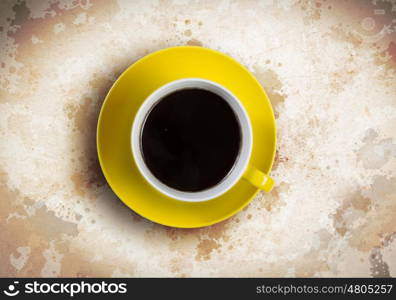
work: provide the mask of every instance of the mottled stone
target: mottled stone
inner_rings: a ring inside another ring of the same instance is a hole
[[[396,276],[396,34],[391,22],[396,20],[396,11],[391,2],[377,1],[268,1],[118,1],[114,0],[74,1],[22,1],[0,1],[0,276],[272,276]],[[150,52],[176,45],[204,46],[221,51],[235,58],[251,71],[266,90],[274,109],[278,132],[277,154],[272,174],[278,184],[270,194],[260,193],[247,208],[228,220],[206,228],[184,230],[165,227],[148,221],[127,208],[111,191],[102,174],[97,160],[95,132],[99,110],[106,94],[116,78],[131,64]]]

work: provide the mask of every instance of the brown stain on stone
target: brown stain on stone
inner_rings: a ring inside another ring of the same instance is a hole
[[[77,224],[70,222],[65,221],[55,216],[54,212],[49,211],[44,205],[36,210],[34,218],[31,218],[31,225],[34,232],[42,232],[47,239],[52,240],[57,238],[60,234],[64,234],[68,235],[72,237],[77,236],[78,232],[77,228]]]
[[[330,85],[331,89],[336,92],[339,93],[345,90],[345,89],[348,85],[353,79],[355,74],[356,75],[357,74],[356,70],[352,69],[347,70],[349,69],[347,67],[343,67],[343,69],[335,72],[329,73]]]
[[[391,57],[392,60],[395,65],[396,63],[396,42],[392,41],[391,41],[388,46],[387,51],[387,52]]]
[[[343,206],[342,208],[337,209],[336,213],[333,216],[333,220],[334,226],[337,232],[342,236],[344,236],[347,231],[347,227],[343,218],[344,210]]]
[[[97,23],[109,22],[115,13],[119,10],[117,2],[112,0],[98,0],[91,3],[90,7],[83,5],[79,2],[73,7],[63,9],[58,2],[51,2],[50,7],[46,9],[44,17],[40,18],[31,18],[29,10],[24,1],[17,1],[13,7],[16,16],[14,20],[9,20],[10,22],[5,29],[9,38],[15,42],[16,50],[8,53],[9,57],[15,60],[22,65],[17,67],[16,73],[19,77],[16,82],[21,88],[11,94],[7,91],[11,81],[7,78],[2,78],[2,82],[0,82],[0,98],[2,102],[21,101],[28,98],[38,89],[38,80],[49,75],[43,73],[44,66],[38,62],[42,62],[45,56],[48,61],[61,55],[57,48],[64,43],[68,43],[69,36],[78,35],[84,30],[95,27]],[[87,23],[82,26],[78,26],[73,23],[76,17],[81,13],[85,13],[88,19],[92,17],[95,21],[94,24]],[[61,23],[65,25],[66,30],[61,34],[56,34],[53,30],[54,26]],[[32,43],[32,36],[38,39],[41,43]]]
[[[293,261],[293,264],[295,268],[295,277],[313,277],[318,272],[329,271],[329,263],[326,257],[326,249],[328,249],[330,241],[334,237],[331,233],[323,229],[316,233],[315,238],[319,240],[320,245],[319,245],[318,249],[312,249],[306,253],[301,257]]]
[[[97,98],[92,100],[94,100],[94,102],[100,102],[101,104],[101,100],[104,99],[107,93],[110,89],[114,82],[112,79],[99,73],[94,73],[92,76],[91,80],[89,82],[89,86],[97,91]],[[125,68],[124,64],[125,65],[129,65],[129,61],[126,62],[122,61],[117,63],[117,65],[121,65],[121,67],[114,67],[113,74],[114,77],[117,78]]]
[[[368,198],[363,196],[359,193],[356,193],[351,199],[351,204],[355,209],[360,210],[366,212],[368,211],[371,203],[371,200]]]
[[[349,244],[353,247],[361,251],[365,251],[366,252],[375,247],[381,244],[381,241],[384,235],[394,231],[396,227],[396,219],[392,215],[387,213],[387,212],[396,210],[396,205],[394,203],[381,207],[375,215],[376,216],[370,216],[364,224],[357,227],[358,228],[353,228],[351,236],[349,240]],[[392,199],[395,201],[396,197]]]
[[[350,230],[350,224],[351,220],[346,219],[346,216],[351,209],[362,210],[360,211],[368,212],[371,202],[369,198],[363,196],[360,192],[357,191],[353,193],[343,201],[342,205],[338,208],[333,216],[333,224],[337,232],[343,237],[347,231]]]
[[[32,130],[32,126],[31,124],[32,118],[30,115],[16,112],[16,113],[11,114],[8,118],[7,123],[8,127],[7,125],[8,132],[12,133],[19,137],[23,143],[27,146],[31,146],[32,144],[31,137],[33,133]]]
[[[330,254],[331,240],[334,239],[334,235],[325,229],[321,229],[313,234],[310,238],[315,239],[315,244],[319,243],[318,247],[314,247],[302,254],[290,260],[281,260],[271,263],[266,262],[265,258],[262,259],[255,262],[250,261],[246,261],[246,267],[239,265],[239,267],[235,266],[231,269],[231,277],[232,275],[232,269],[238,269],[241,275],[242,268],[246,268],[244,277],[283,277],[287,276],[298,277],[320,277],[322,272],[326,272],[330,271],[330,266],[332,265],[331,260],[328,255]],[[291,269],[292,271],[291,275],[285,275],[290,272]]]
[[[300,10],[301,10],[303,17],[304,24],[308,26],[312,24],[314,22],[320,20],[321,16],[321,3],[307,0],[299,0],[296,4],[298,5]]]
[[[40,256],[41,252],[46,246],[46,242],[40,240],[34,243],[33,242],[38,233],[36,233],[31,231],[29,224],[26,219],[18,218],[13,218],[7,221],[8,215],[16,212],[26,218],[27,215],[22,206],[17,204],[20,196],[19,191],[10,189],[7,185],[7,173],[0,171],[0,230],[2,240],[0,244],[0,254],[1,252],[0,262],[1,266],[0,271],[0,276],[5,277],[12,276],[16,276],[18,273],[11,264],[9,258],[11,254],[13,254],[17,247],[29,245],[31,248],[31,255],[37,254],[34,263],[30,258],[23,268],[18,272],[23,275],[25,271],[32,274],[38,274],[34,267],[41,267],[44,263],[44,259]]]
[[[229,240],[229,236],[227,233],[229,229],[230,225],[232,218],[228,221],[223,221],[217,224],[205,228],[205,232],[207,233],[208,237],[212,239],[219,240],[227,241]]]
[[[203,45],[204,44],[200,41],[196,39],[189,39],[191,40],[187,41],[187,45],[192,46],[198,46],[202,47]]]
[[[71,179],[79,191],[86,190],[92,194],[94,188],[106,185],[106,181],[101,170],[97,156],[96,143],[96,130],[100,109],[106,95],[114,81],[103,75],[93,74],[92,78],[89,82],[89,88],[96,90],[96,97],[82,97],[78,104],[73,104],[67,103],[65,109],[67,116],[72,122],[75,133],[73,139],[76,149],[80,149],[83,156],[79,160],[78,168],[72,175]]]
[[[69,255],[68,243],[63,240],[63,236],[76,236],[76,224],[65,222],[55,216],[53,212],[46,210],[45,205],[38,208],[35,215],[31,217],[26,214],[22,206],[18,206],[8,209],[2,209],[0,223],[2,234],[1,253],[5,255],[1,262],[2,266],[1,271],[2,276],[11,276],[17,273],[7,259],[17,246],[29,246],[31,250],[30,257],[23,269],[20,270],[19,275],[40,276],[40,272],[45,262],[42,252],[49,247],[49,239],[53,238],[64,257],[62,263],[62,274],[69,276],[77,276],[87,274],[91,276],[99,275],[110,276],[114,266],[110,266],[99,263],[91,263],[89,257],[85,259],[79,259],[79,254]],[[72,23],[77,13],[85,11],[80,7],[68,10],[59,9],[58,4],[54,2],[49,10],[54,9],[56,13],[56,17],[48,15],[44,18],[30,19],[24,2],[20,2],[14,8],[19,16],[13,22],[17,27],[15,31],[8,31],[8,36],[14,39],[17,46],[16,59],[25,65],[23,72],[18,71],[18,75],[25,76],[31,91],[35,89],[34,83],[40,74],[40,68],[36,66],[35,59],[48,52],[53,42],[60,43],[68,36],[78,31]],[[65,111],[75,130],[73,141],[78,145],[73,148],[81,150],[85,159],[79,164],[79,168],[71,176],[78,194],[83,195],[83,191],[89,190],[93,185],[100,186],[106,183],[100,171],[96,156],[95,136],[96,120],[102,100],[111,83],[109,79],[97,78],[90,81],[90,88],[97,91],[98,99],[85,98],[78,104],[72,104],[73,100],[68,102]],[[109,1],[96,1],[88,13],[88,17],[91,13],[95,18],[95,22],[100,22],[110,18],[114,10],[110,7],[117,2]],[[66,32],[54,39],[52,29],[56,23],[65,23]],[[5,199],[2,185],[0,200],[12,203],[16,202],[12,199],[14,191],[8,191]],[[1,94],[2,101],[14,102],[17,98],[2,89]],[[5,224],[6,211],[23,215],[25,219],[14,217],[10,218]],[[32,34],[44,42],[32,46],[31,39]],[[19,199],[19,191],[14,193],[15,199]],[[97,12],[97,3],[101,9]],[[17,71],[12,67],[11,72]],[[2,207],[5,202],[0,202]],[[3,251],[4,247],[8,251]]]
[[[273,172],[274,171],[278,168],[279,165],[283,163],[287,163],[289,160],[289,158],[288,157],[281,154],[279,149],[276,149],[276,151],[274,161],[272,168]]]
[[[70,176],[72,182],[78,195],[83,196],[87,193],[90,194],[91,198],[94,197],[94,188],[102,186],[106,184],[106,181],[101,171],[97,156],[96,145],[96,129],[100,105],[104,99],[94,99],[87,97],[82,97],[81,102],[77,104],[66,103],[64,110],[73,127],[73,141],[75,144],[75,148],[80,150],[82,155],[79,159],[79,163],[76,164],[76,168]],[[95,88],[106,90],[100,87],[100,83],[96,81],[95,84]],[[104,86],[108,88],[108,82],[104,80]]]
[[[345,42],[352,45],[357,48],[361,47],[363,43],[363,39],[355,33],[347,28],[342,24],[338,24],[331,27],[331,29],[328,35],[337,41]]]
[[[183,278],[184,277],[191,277],[191,272],[193,268],[193,265],[190,257],[185,255],[186,256],[181,256],[174,257],[170,260],[169,264],[170,270],[174,275],[175,277],[179,277]]]
[[[76,172],[72,174],[70,178],[73,183],[75,191],[79,196],[84,197],[85,193],[85,186],[86,186],[85,182],[85,178],[83,174],[78,172]]]
[[[88,173],[86,186],[90,189],[99,187],[103,186],[107,184],[106,179],[105,179],[99,164],[98,159],[95,157],[89,160],[88,164],[87,173]]]
[[[76,110],[76,106],[70,103],[66,103],[64,108],[65,112],[66,113],[69,120],[72,120],[75,112]]]
[[[258,81],[262,85],[268,96],[274,110],[275,118],[279,118],[279,107],[285,100],[286,96],[282,94],[281,90],[282,88],[282,84],[277,74],[273,70],[269,69],[264,69],[258,66],[256,66],[254,70],[254,74]]]
[[[220,246],[215,240],[211,239],[202,239],[197,246],[197,250],[196,259],[197,261],[208,260],[210,259],[211,252],[217,249],[219,249]]]
[[[192,35],[192,31],[189,29],[187,30],[185,30],[184,33],[185,36],[190,37]]]
[[[381,245],[384,236],[394,231],[396,227],[396,220],[392,214],[389,214],[390,211],[396,211],[396,196],[395,191],[390,188],[396,186],[396,178],[387,178],[378,176],[370,187],[367,192],[369,196],[365,197],[358,191],[353,193],[343,201],[342,205],[337,210],[333,217],[333,223],[336,230],[341,236],[345,236],[348,232],[348,241],[350,246],[364,252],[368,252],[372,249]],[[361,212],[364,214],[352,214],[353,211]],[[361,220],[362,222],[355,226],[356,220]]]
[[[63,242],[63,236],[74,237],[78,234],[77,225],[71,222],[65,221],[55,216],[54,212],[50,211],[43,205],[37,209],[33,215],[29,215],[22,206],[22,203],[31,203],[30,199],[23,197],[19,191],[11,189],[8,185],[7,173],[0,171],[0,230],[1,234],[0,253],[2,254],[0,258],[0,276],[4,277],[17,276],[33,276],[38,277],[45,262],[42,252],[48,248],[51,240],[58,242]],[[10,255],[16,256],[16,247],[30,247],[30,255],[24,266],[19,270],[15,269],[11,264],[9,259]],[[18,213],[21,217],[13,217],[8,219],[9,213]]]
[[[392,157],[396,157],[396,144],[394,144],[392,138],[382,139],[378,139],[378,134],[374,129],[370,129],[366,131],[366,135],[362,141],[364,143],[360,149],[356,151],[357,158],[358,162],[362,162],[363,166],[368,169],[379,169],[387,163]],[[383,149],[382,151],[378,151],[377,149]]]
[[[281,182],[275,186],[271,192],[272,193],[265,194],[265,198],[264,196],[260,197],[260,206],[265,209],[269,212],[278,210],[287,204],[282,200],[281,193],[287,192],[291,186],[287,183],[285,182]]]
[[[370,269],[370,270],[372,277],[377,278],[383,278],[390,277],[389,267],[387,263],[383,261],[382,252],[381,254],[380,248],[376,247],[371,252],[369,257]]]
[[[69,252],[62,260],[62,264],[60,273],[60,277],[76,277],[80,278],[91,277],[111,277],[115,269],[120,269],[126,273],[133,275],[134,273],[134,268],[133,263],[129,262],[109,261],[92,262],[90,257],[88,255],[84,255],[80,253]],[[68,249],[63,247],[61,245],[60,250],[62,253]]]
[[[88,97],[84,97],[76,109],[75,109],[73,118],[75,127],[78,130],[82,133],[87,134],[91,131],[95,129],[93,125],[95,125],[95,120],[93,121],[89,119],[93,118],[94,120],[96,116],[92,114],[92,99]]]
[[[168,236],[168,238],[174,241],[183,238],[187,236],[194,236],[199,239],[205,236],[209,237],[211,239],[228,241],[229,237],[227,233],[230,223],[230,219],[213,225],[201,228],[185,229],[180,229],[168,227],[164,227],[166,235]]]
[[[185,248],[195,247],[196,251],[195,257],[197,261],[206,260],[210,260],[210,253],[215,249],[220,251],[223,244],[229,241],[229,236],[228,232],[234,219],[232,218],[207,227],[190,229],[182,229],[167,227],[155,227],[154,229],[157,233],[163,231],[166,235],[170,243],[170,248],[174,251],[180,251]]]
[[[51,240],[53,242],[57,251],[62,255],[60,277],[108,277],[112,275],[113,271],[117,268],[130,274],[134,274],[134,266],[133,262],[125,262],[121,257],[111,262],[96,261],[92,261],[92,255],[87,254],[84,249],[77,250],[70,247],[70,240],[78,236],[78,229],[76,223],[65,221],[57,217],[54,212],[48,210],[44,204],[38,207],[33,215],[28,215],[21,203],[31,205],[35,202],[29,198],[22,196],[19,191],[10,189],[7,184],[7,174],[0,170],[0,230],[1,234],[0,253],[0,262],[1,266],[0,271],[0,276],[5,277],[24,277],[28,276],[41,277],[41,271],[45,264],[44,251],[49,248]],[[15,250],[19,247],[29,247],[30,251],[28,258],[22,268],[18,271],[10,262],[10,255],[16,258],[20,254]],[[24,218],[11,217],[7,220],[9,213],[17,213]]]
[[[181,272],[180,260],[179,260],[176,258],[172,258],[170,262],[171,270],[172,273],[176,273],[176,274]]]
[[[164,227],[165,233],[168,238],[172,241],[176,241],[177,240],[182,239],[186,236],[199,234],[199,229],[194,229],[196,228],[190,229],[180,229],[169,227]]]
[[[29,50],[33,50],[30,42],[33,35],[39,39],[45,41],[51,40],[51,37],[54,36],[52,29],[55,24],[64,23],[68,31],[77,32],[81,30],[75,25],[73,23],[77,15],[81,13],[86,13],[87,17],[94,16],[97,22],[100,21],[109,21],[112,15],[116,13],[119,9],[116,1],[98,0],[91,2],[92,7],[85,9],[83,5],[77,5],[69,9],[65,9],[61,8],[59,2],[52,2],[47,10],[44,18],[30,18],[30,12],[26,5],[25,1],[18,2],[12,7],[15,12],[15,17],[9,25],[14,26],[18,29],[8,31],[8,35],[16,40],[15,41],[19,46],[18,51],[18,55],[24,56]],[[37,43],[35,48],[45,47]],[[39,53],[31,53],[35,55]]]

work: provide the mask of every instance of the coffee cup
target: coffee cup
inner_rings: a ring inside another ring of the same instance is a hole
[[[131,132],[131,147],[134,160],[141,174],[149,184],[159,192],[173,199],[191,202],[207,201],[220,196],[228,191],[240,180],[246,180],[259,189],[269,192],[274,184],[272,178],[249,163],[252,151],[253,143],[252,125],[248,115],[240,100],[233,93],[223,86],[215,82],[200,78],[186,78],[167,83],[150,94],[140,107],[133,122]]]

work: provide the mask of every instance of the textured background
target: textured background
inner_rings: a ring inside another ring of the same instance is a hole
[[[29,1],[0,1],[0,276],[396,276],[396,1],[291,1],[142,1]],[[271,194],[259,194],[243,212],[215,226],[192,230],[172,229],[147,221],[125,207],[109,189],[98,166],[95,145],[95,131],[98,112],[109,87],[130,64],[150,52],[167,47],[187,44],[214,48],[232,56],[253,71],[269,94],[276,114],[278,131],[278,152],[272,175],[278,184]]]

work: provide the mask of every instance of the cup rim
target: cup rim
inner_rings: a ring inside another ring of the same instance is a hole
[[[252,126],[248,115],[240,100],[230,91],[223,86],[210,80],[199,78],[182,78],[184,79],[175,80],[163,85],[150,94],[143,102],[140,106],[136,114],[132,125],[130,139],[133,159],[138,168],[140,173],[150,185],[163,194],[177,200],[189,202],[201,202],[211,200],[224,194],[236,184],[241,178],[246,169],[251,156],[253,141]],[[241,129],[241,144],[238,156],[230,170],[224,178],[214,186],[204,190],[196,192],[188,192],[175,189],[163,183],[153,175],[145,163],[141,147],[141,134],[144,123],[148,114],[158,101],[168,94],[181,89],[191,87],[205,89],[217,94],[225,100],[229,104],[236,116]]]

